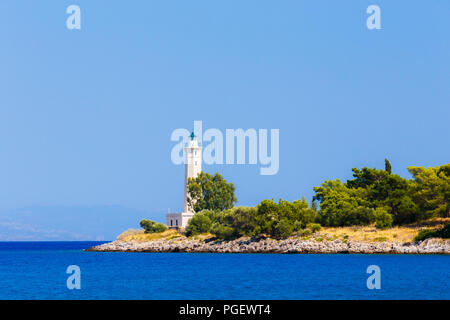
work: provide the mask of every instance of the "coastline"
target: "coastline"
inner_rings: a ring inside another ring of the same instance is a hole
[[[282,240],[277,240],[263,237],[255,238],[244,237],[234,240],[227,241],[223,240],[217,241],[209,239],[205,240],[181,239],[145,241],[127,240],[129,241],[118,240],[89,248],[83,251],[94,252],[169,252],[192,253],[257,253],[261,254],[266,253],[289,254],[443,254],[445,255],[450,254],[450,239],[431,238],[418,243],[378,242],[347,241],[337,240],[327,240],[321,241],[290,238]]]

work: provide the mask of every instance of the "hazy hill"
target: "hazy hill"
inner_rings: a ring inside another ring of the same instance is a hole
[[[124,230],[131,228],[138,228],[140,220],[145,218],[163,222],[164,212],[158,213],[152,213],[120,206],[36,206],[17,209],[0,211],[0,241],[52,241],[75,240],[113,240]]]

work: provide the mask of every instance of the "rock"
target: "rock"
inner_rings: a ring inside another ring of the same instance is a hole
[[[384,254],[388,253],[397,254],[450,254],[450,240],[433,238],[425,240],[419,244],[414,243],[402,244],[398,243],[382,242],[367,243],[363,242],[334,240],[318,242],[314,240],[289,239],[281,240],[268,239],[264,237],[254,237],[252,238],[244,237],[231,241],[214,241],[210,240],[200,241],[185,239],[173,241],[174,240],[162,240],[142,242],[132,241],[125,242],[116,240],[116,241],[87,249],[86,251],[111,252],[195,252],[228,253],[282,253],[286,254],[301,253],[323,253]]]

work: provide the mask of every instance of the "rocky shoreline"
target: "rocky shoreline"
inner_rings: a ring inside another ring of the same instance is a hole
[[[446,239],[431,238],[419,243],[406,243],[406,244],[391,242],[364,242],[335,240],[327,241],[292,239],[279,240],[264,238],[242,238],[231,241],[197,240],[189,239],[185,239],[160,240],[140,242],[131,240],[129,241],[122,241],[118,240],[87,249],[84,251],[107,252],[182,252],[205,253],[256,253],[305,254],[309,253],[314,254],[450,254],[450,240]]]

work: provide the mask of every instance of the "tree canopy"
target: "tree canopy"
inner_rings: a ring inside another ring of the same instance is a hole
[[[188,203],[195,212],[198,212],[204,210],[223,211],[232,208],[237,200],[234,193],[235,191],[234,183],[229,183],[218,173],[211,175],[202,171],[196,178],[190,178],[188,181]]]
[[[409,172],[414,176],[413,192],[413,196],[415,201],[423,213],[423,217],[426,218],[435,216],[446,217],[450,217],[450,164],[447,164],[440,167],[432,167],[428,168],[412,166],[408,168]]]
[[[436,168],[408,167],[415,180],[409,180],[392,173],[389,161],[385,159],[385,170],[364,167],[360,169],[353,167],[353,178],[344,183],[339,180],[324,181],[320,187],[314,187],[314,200],[319,201],[320,205],[321,222],[326,225],[347,225],[350,212],[358,207],[366,207],[374,210],[381,208],[392,216],[393,223],[398,225],[413,222],[432,217],[449,217],[450,177],[450,163]]]
[[[189,180],[188,188],[190,201],[196,212],[186,228],[188,235],[210,232],[220,239],[232,239],[244,236],[266,235],[277,238],[287,237],[294,233],[301,234],[314,232],[320,229],[320,225],[337,227],[341,226],[372,225],[382,229],[435,217],[450,217],[450,164],[432,168],[416,167],[408,167],[414,179],[406,179],[392,172],[391,163],[386,158],[384,170],[365,167],[352,169],[353,177],[345,182],[338,179],[324,181],[320,186],[314,187],[315,194],[310,205],[304,198],[290,202],[281,199],[277,202],[268,199],[261,201],[256,207],[233,207],[236,201],[233,184],[227,182],[218,172],[214,176],[201,172],[197,178]]]

